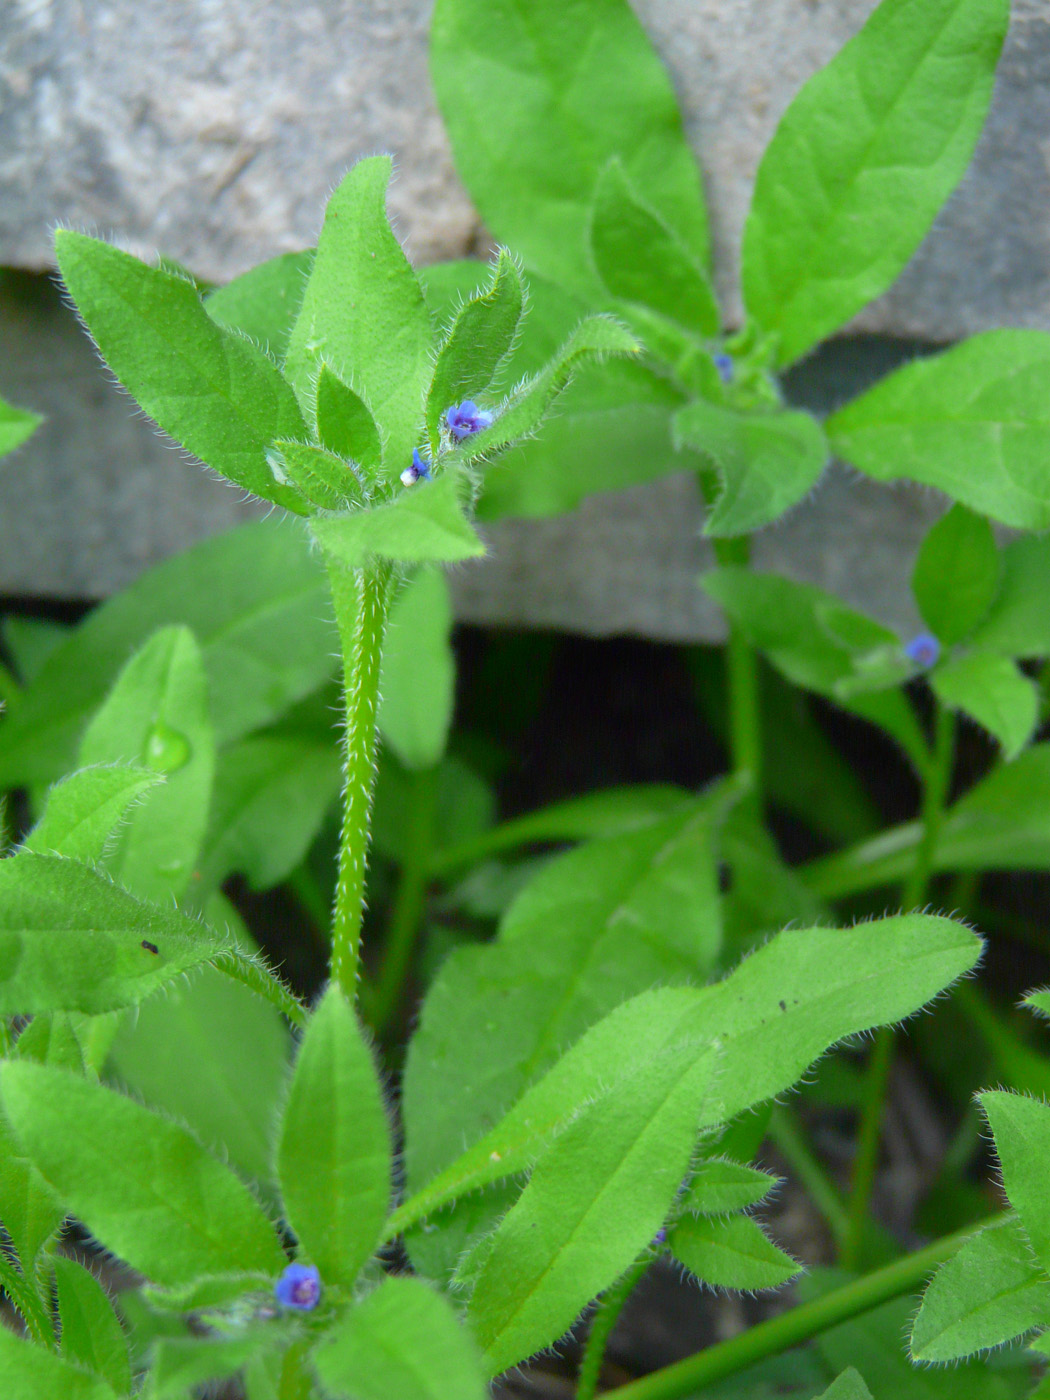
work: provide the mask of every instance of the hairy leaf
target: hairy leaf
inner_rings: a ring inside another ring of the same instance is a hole
[[[973,651],[965,656],[950,660],[931,673],[931,684],[942,704],[965,712],[995,736],[1002,745],[1006,761],[1016,758],[1033,735],[1039,716],[1039,693],[1034,683],[1021,673],[1010,659]]]
[[[735,1214],[719,1219],[690,1215],[684,1216],[669,1234],[667,1244],[674,1257],[697,1278],[712,1286],[744,1290],[773,1288],[785,1283],[800,1271],[801,1266],[771,1242],[756,1222],[745,1214]]]
[[[991,527],[986,519],[957,503],[929,531],[920,549],[912,579],[913,591],[923,620],[943,644],[952,645],[968,637],[988,613],[998,593],[1001,568],[999,555]]]

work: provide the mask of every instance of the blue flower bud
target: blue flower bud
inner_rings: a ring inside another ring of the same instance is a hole
[[[915,664],[925,669],[934,666],[940,657],[941,648],[939,641],[932,633],[923,632],[918,634],[904,646],[904,653]]]
[[[734,364],[732,357],[723,351],[713,355],[713,361],[721,379],[724,384],[728,384],[733,380]]]
[[[447,425],[453,436],[460,441],[489,427],[494,422],[493,413],[479,409],[473,401],[468,400],[462,402],[459,406],[448,409],[445,416]]]
[[[430,480],[431,474],[431,463],[421,455],[418,449],[413,449],[412,465],[403,471],[400,478],[404,486],[411,486],[422,478]]]
[[[288,1265],[273,1287],[277,1301],[282,1307],[302,1311],[309,1311],[316,1307],[321,1295],[321,1284],[319,1271],[315,1266],[293,1263]]]

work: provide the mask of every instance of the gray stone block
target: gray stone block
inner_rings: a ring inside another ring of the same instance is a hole
[[[427,0],[209,0],[0,0],[0,263],[38,269],[51,265],[50,234],[56,221],[97,229],[144,253],[160,250],[213,280],[225,280],[263,258],[313,242],[326,194],[352,160],[377,150],[392,150],[400,165],[391,205],[412,257],[421,262],[462,254],[477,235],[476,219],[456,179],[427,74]],[[941,342],[997,323],[1050,327],[1050,160],[1050,9],[1044,0],[1013,0],[1013,17],[990,120],[972,169],[898,287],[862,317],[862,326]],[[874,0],[635,0],[640,17],[671,70],[707,186],[715,232],[719,282],[728,307],[737,315],[735,253],[757,161],[776,121],[799,85],[863,24]]]

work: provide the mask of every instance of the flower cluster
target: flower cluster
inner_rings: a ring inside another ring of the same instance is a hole
[[[449,408],[445,414],[445,422],[449,432],[457,443],[484,430],[492,425],[495,417],[491,411],[481,409],[471,400],[465,400],[457,406]],[[412,486],[421,479],[431,479],[432,463],[417,450],[413,449],[412,464],[401,473],[401,481],[406,486]]]

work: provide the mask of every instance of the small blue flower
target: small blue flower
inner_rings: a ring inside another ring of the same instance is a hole
[[[904,646],[904,651],[907,657],[915,664],[925,669],[934,666],[939,659],[941,649],[939,641],[932,633],[923,632],[918,634]]]
[[[457,407],[450,408],[446,413],[446,420],[449,430],[456,439],[460,441],[489,427],[494,422],[493,413],[479,409],[473,401],[465,400]]]
[[[410,486],[416,483],[421,478],[429,480],[431,476],[431,463],[421,455],[418,449],[413,449],[412,464],[401,473],[401,481],[406,486]]]
[[[293,1263],[288,1265],[273,1287],[277,1301],[282,1307],[302,1311],[309,1311],[316,1307],[321,1293],[321,1284],[319,1271],[315,1266]]]
[[[734,364],[732,357],[723,351],[713,355],[713,361],[721,379],[724,384],[728,384],[733,380]]]

